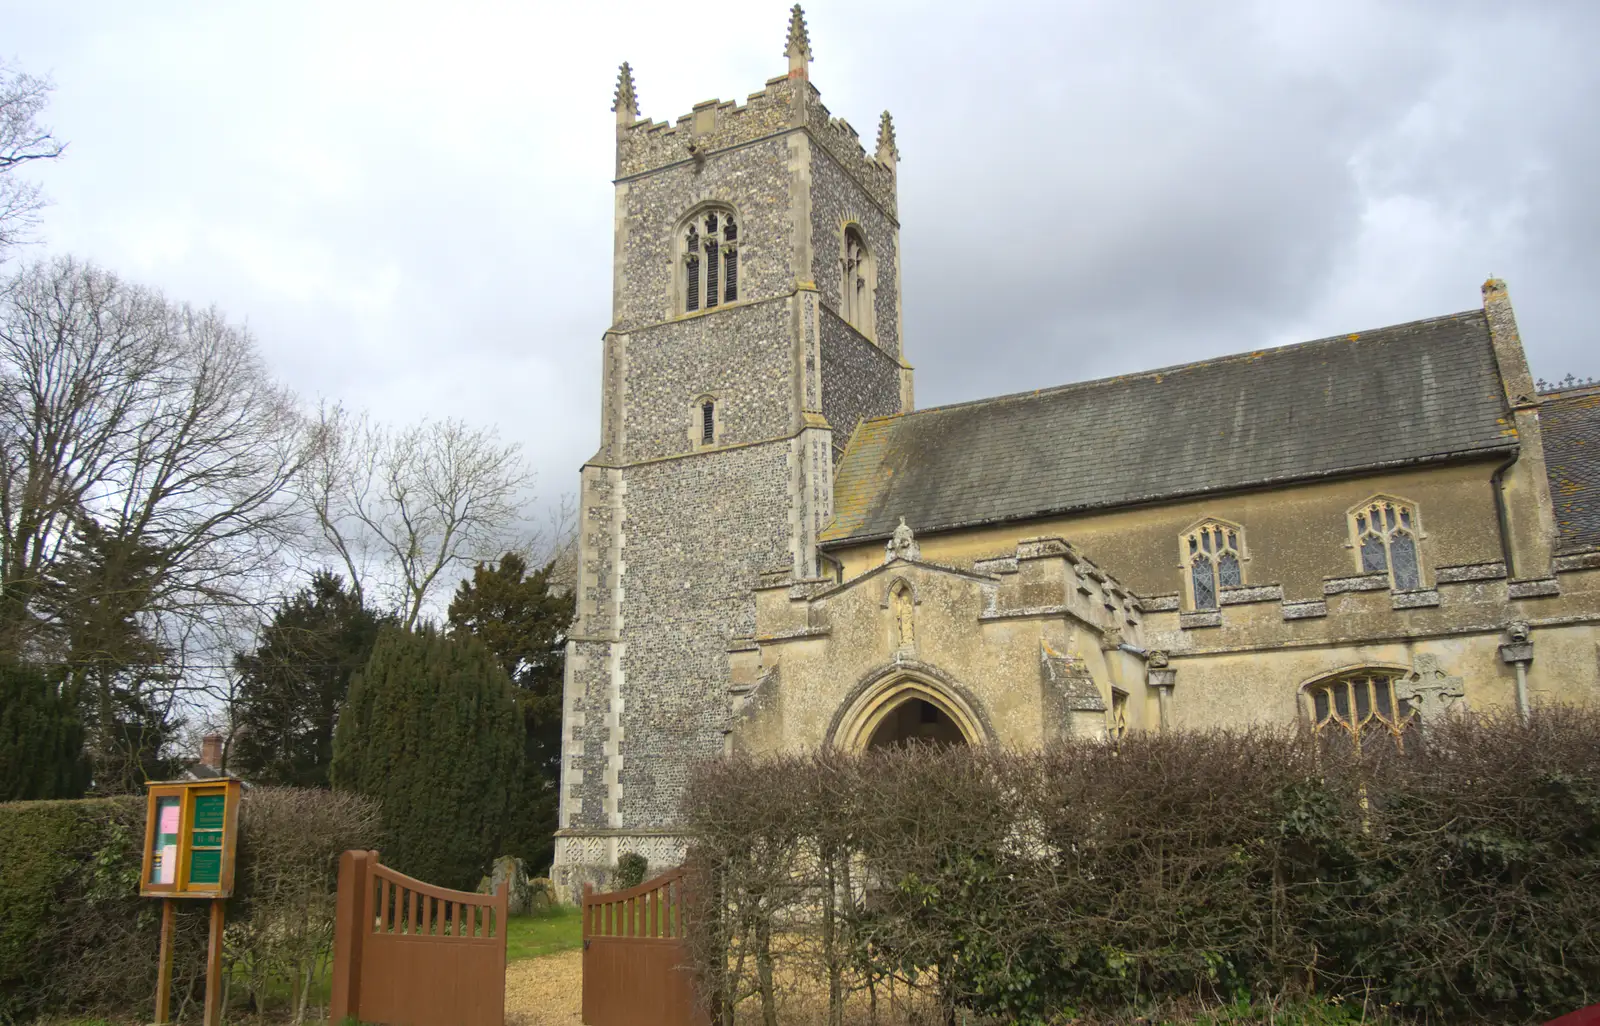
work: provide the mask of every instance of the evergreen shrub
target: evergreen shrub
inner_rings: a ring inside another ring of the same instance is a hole
[[[332,776],[333,786],[377,798],[384,810],[384,862],[405,873],[437,885],[470,891],[501,850],[519,807],[523,769],[524,727],[511,683],[489,649],[475,637],[447,637],[430,628],[417,631],[388,628],[380,633],[366,668],[354,678],[335,735]]]
[[[1134,735],[1116,744],[1070,738],[1039,752],[951,749],[721,761],[700,767],[684,807],[691,847],[690,951],[716,1021],[729,1024],[747,1000],[774,1021],[794,980],[827,994],[831,1022],[911,1000],[1003,1022],[1040,1023],[1184,998],[1273,1000],[1312,993],[1438,1022],[1538,1022],[1600,1000],[1600,718],[1597,712],[1548,707],[1526,726],[1501,715],[1461,716],[1409,734],[1402,754],[1387,735],[1369,736],[1358,751],[1347,735],[1317,739],[1266,730]]]
[[[0,655],[0,801],[38,800],[81,797],[90,783],[89,763],[84,751],[85,732],[74,693],[57,673],[18,661],[9,655]]]
[[[625,852],[619,856],[613,877],[614,890],[626,890],[644,883],[649,870],[648,858],[635,852]]]

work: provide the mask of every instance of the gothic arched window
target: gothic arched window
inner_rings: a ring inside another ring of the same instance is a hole
[[[1306,711],[1312,732],[1325,735],[1338,730],[1346,734],[1359,746],[1363,737],[1375,734],[1387,734],[1403,749],[1404,734],[1412,727],[1416,714],[1411,703],[1397,694],[1405,671],[1385,668],[1363,668],[1344,672],[1309,684],[1304,689],[1307,701]]]
[[[1407,591],[1422,589],[1422,575],[1419,556],[1418,541],[1422,534],[1416,506],[1409,501],[1388,496],[1377,496],[1352,509],[1349,515],[1352,544],[1356,551],[1359,570],[1364,573],[1386,573],[1394,590]]]
[[[686,313],[734,302],[738,297],[738,230],[734,214],[730,209],[717,207],[700,210],[684,224],[679,233],[682,307]]]
[[[862,335],[872,338],[874,322],[875,265],[860,228],[854,224],[846,226],[843,235],[841,257],[841,316]]]
[[[1186,531],[1180,540],[1180,556],[1192,610],[1216,610],[1222,588],[1243,585],[1244,533],[1241,526],[1209,518]]]

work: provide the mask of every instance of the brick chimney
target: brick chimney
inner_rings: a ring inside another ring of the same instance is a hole
[[[215,732],[204,736],[201,745],[200,764],[210,769],[220,771],[222,767],[223,747],[223,737]]]

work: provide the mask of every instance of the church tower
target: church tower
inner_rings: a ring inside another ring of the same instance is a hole
[[[722,755],[729,716],[730,660],[753,648],[755,588],[827,575],[816,539],[831,515],[834,463],[860,419],[905,411],[911,407],[911,370],[902,355],[895,137],[886,111],[871,155],[846,120],[831,117],[810,80],[811,46],[799,5],[793,11],[786,40],[787,72],[741,103],[705,101],[671,124],[642,119],[631,68],[623,63],[616,92],[615,237],[611,326],[604,334],[600,448],[582,469],[577,614],[567,647],[557,882],[573,889],[604,874],[625,851],[644,854],[655,868],[675,864],[683,854],[676,812],[694,761]]]

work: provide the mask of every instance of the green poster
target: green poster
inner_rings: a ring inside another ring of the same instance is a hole
[[[225,794],[196,796],[194,804],[194,812],[193,829],[197,831],[222,830],[224,825],[226,802]]]
[[[202,850],[196,849],[191,852],[189,880],[190,884],[200,884],[215,885],[221,882],[221,851],[217,849]]]

